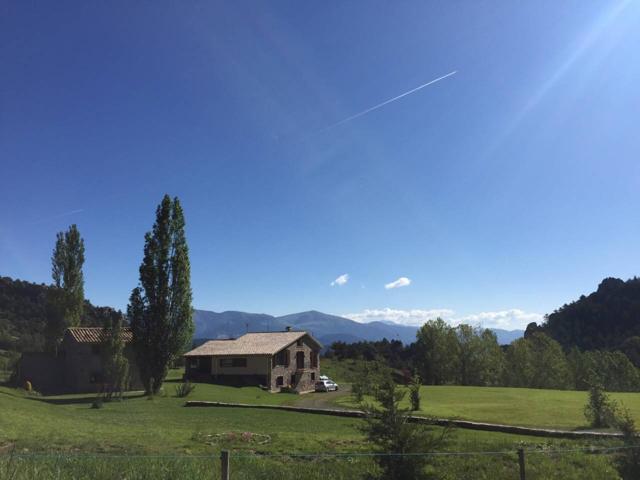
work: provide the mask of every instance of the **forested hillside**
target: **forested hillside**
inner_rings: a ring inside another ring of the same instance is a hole
[[[44,331],[47,307],[47,292],[51,287],[44,284],[39,284],[18,280],[14,280],[8,277],[0,277],[0,350],[27,351],[41,351],[44,347]],[[102,326],[104,319],[119,312],[109,307],[97,307],[85,300],[82,324],[89,326]]]
[[[582,350],[605,349],[624,349],[626,344],[633,342],[629,338],[640,335],[640,278],[635,278],[625,281],[615,278],[606,278],[601,282],[596,291],[587,296],[582,296],[574,302],[566,304],[549,315],[545,323],[539,328],[557,341],[566,349],[576,346]],[[537,328],[531,326],[528,329],[529,333]]]

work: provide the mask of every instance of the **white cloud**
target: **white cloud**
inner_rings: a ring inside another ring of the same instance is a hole
[[[374,321],[392,321],[399,324],[406,325],[423,325],[426,321],[440,317],[444,318],[451,316],[454,312],[448,309],[443,309],[421,310],[420,309],[406,310],[385,308],[381,309],[366,309],[358,313],[346,314],[342,316],[360,323],[366,323]]]
[[[455,324],[465,323],[475,325],[492,328],[511,329],[525,329],[528,323],[533,322],[541,323],[544,319],[543,315],[538,313],[528,312],[518,309],[509,309],[500,311],[488,312],[484,312],[468,315],[455,319]]]
[[[445,308],[424,310],[425,309],[400,310],[402,309],[381,308],[383,309],[366,309],[361,312],[342,315],[343,317],[351,319],[360,323],[366,323],[374,321],[390,321],[403,325],[420,326],[429,320],[439,317],[454,326],[464,323],[487,328],[497,328],[509,330],[525,329],[528,323],[533,322],[542,323],[543,315],[516,309],[488,312],[483,312],[462,316],[457,316],[454,310]]]
[[[331,282],[330,286],[334,286],[336,285],[341,286],[347,283],[349,279],[349,275],[346,273],[342,275],[341,275]]]
[[[393,289],[402,287],[407,286],[411,284],[411,280],[409,278],[405,277],[401,277],[396,280],[390,283],[385,284],[384,288],[388,290],[389,289]]]

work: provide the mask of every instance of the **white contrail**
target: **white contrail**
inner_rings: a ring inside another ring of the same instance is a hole
[[[428,82],[408,91],[374,106],[341,120],[322,129],[318,133],[335,127],[360,117],[393,102],[422,89],[426,87],[434,84],[457,73],[457,70],[456,70]]]
[[[85,209],[77,209],[75,210],[74,210],[59,214],[45,218],[29,223],[29,225],[34,225],[65,217],[80,213],[85,211]]]

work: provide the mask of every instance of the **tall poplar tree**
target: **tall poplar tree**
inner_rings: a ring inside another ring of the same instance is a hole
[[[72,224],[66,232],[59,232],[56,237],[56,242],[51,259],[52,263],[52,276],[54,284],[48,296],[47,315],[47,337],[50,347],[55,348],[66,328],[80,325],[84,304],[84,279],[82,269],[85,259],[84,255],[85,251],[84,242],[76,225]]]
[[[144,257],[139,270],[140,284],[132,291],[127,311],[128,317],[133,333],[133,346],[135,350],[142,381],[148,394],[158,393],[167,374],[170,362],[184,352],[192,338],[194,328],[191,303],[190,268],[187,243],[184,231],[185,221],[179,200],[165,195],[156,211],[156,220],[151,231],[145,235]]]

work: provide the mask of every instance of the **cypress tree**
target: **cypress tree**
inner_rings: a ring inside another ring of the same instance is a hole
[[[148,394],[154,394],[158,392],[167,373],[170,362],[183,352],[191,340],[194,329],[192,317],[189,255],[184,231],[185,223],[183,213],[179,200],[165,195],[156,212],[156,220],[151,231],[145,235],[144,257],[139,270],[140,278],[139,286],[132,291],[127,311],[130,325],[133,331],[133,345],[136,355],[142,381]]]
[[[48,295],[47,304],[47,337],[50,347],[55,349],[65,329],[72,326],[80,326],[84,303],[84,281],[82,268],[85,260],[84,255],[85,251],[84,242],[75,224],[70,226],[67,232],[59,232],[56,237],[56,242],[52,256],[52,276],[54,284]]]

